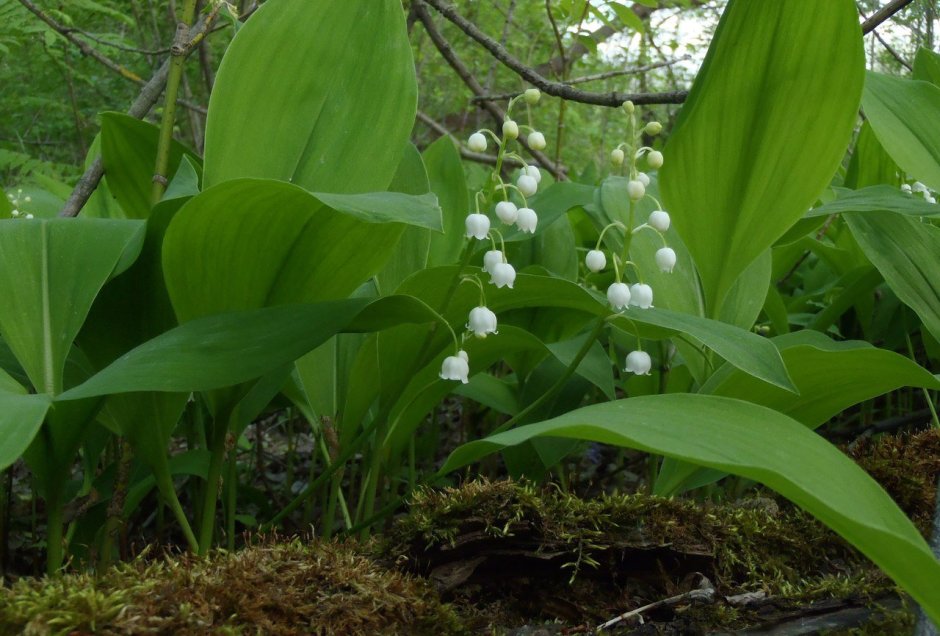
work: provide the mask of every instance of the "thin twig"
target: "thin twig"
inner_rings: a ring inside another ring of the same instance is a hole
[[[446,136],[452,139],[458,147],[461,157],[465,159],[479,163],[490,165],[496,165],[498,160],[497,156],[484,153],[477,153],[470,150],[460,143],[460,139],[444,126],[422,111],[418,110],[416,118],[432,130],[442,136]],[[503,164],[518,166],[524,165],[513,158],[504,158]]]
[[[642,613],[658,608],[673,606],[686,601],[708,603],[714,602],[716,593],[714,587],[706,577],[702,576],[698,588],[682,594],[656,601],[631,611],[626,612],[605,622],[596,628],[597,632],[604,631],[625,620],[635,617],[641,617]]]
[[[862,31],[866,34],[874,30],[881,24],[892,17],[902,9],[911,3],[914,0],[892,0],[869,18],[862,23]]]

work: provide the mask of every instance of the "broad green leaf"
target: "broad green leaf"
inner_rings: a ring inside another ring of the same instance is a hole
[[[719,319],[743,329],[750,330],[759,316],[767,294],[767,290],[771,281],[771,273],[773,262],[772,251],[768,249],[756,259],[742,272],[729,291],[721,308]]]
[[[151,208],[151,194],[159,134],[158,127],[125,114],[116,112],[102,113],[101,152],[110,191],[121,207],[126,218],[143,219],[148,218]],[[167,174],[171,179],[185,156],[198,163],[198,159],[180,143],[175,140],[171,143]]]
[[[690,462],[759,481],[794,502],[845,538],[903,587],[935,621],[940,621],[940,565],[915,527],[885,492],[871,477],[833,446],[800,423],[772,409],[724,397],[686,394],[670,394],[634,398],[585,407],[542,423],[529,425],[464,445],[453,452],[440,471],[445,474],[490,454],[537,437],[558,437],[580,439],[633,448]]]
[[[437,314],[421,302],[411,297],[393,296],[373,301],[358,299],[299,305],[287,305],[215,315],[192,320],[133,349],[87,381],[59,396],[60,400],[73,400],[91,396],[143,391],[179,392],[204,391],[233,385],[257,378],[297,359],[340,331],[374,331],[409,322],[430,322],[438,319]]]
[[[144,226],[141,222],[90,219],[0,221],[0,298],[5,299],[0,311],[0,335],[15,355],[38,391],[54,395],[62,391],[66,358],[96,296],[107,280],[129,266],[137,256],[143,242]]]
[[[434,266],[456,264],[464,244],[464,221],[470,208],[470,198],[460,157],[457,147],[449,137],[443,136],[425,149],[423,156],[429,179],[431,191],[438,197],[443,216],[443,234],[431,234],[429,265]]]
[[[30,444],[43,423],[50,404],[50,398],[43,394],[20,394],[8,393],[0,387],[0,470],[5,469],[19,458]]]
[[[936,86],[940,87],[940,55],[933,51],[924,47],[920,47],[917,52],[914,62],[913,75],[913,79],[930,82]]]
[[[940,337],[940,246],[940,228],[907,216],[887,213],[861,214],[844,214],[853,235],[868,257],[900,300],[914,310],[935,338]]]
[[[864,95],[862,101],[864,112],[883,147],[905,172],[924,183],[934,190],[940,190],[940,128],[936,124],[940,111],[940,87],[927,82],[894,77],[873,72],[867,72]]]
[[[899,169],[896,163],[885,150],[875,135],[870,121],[866,120],[862,125],[856,140],[855,147],[852,153],[845,179],[845,186],[855,190],[883,184],[899,186]]]
[[[163,248],[164,273],[174,307],[181,321],[214,313],[288,303],[344,298],[376,272],[393,252],[407,223],[430,229],[440,229],[440,212],[433,195],[411,196],[399,193],[335,194],[311,194],[294,185],[270,180],[240,179],[209,188],[185,203],[169,226]],[[193,267],[193,254],[200,254],[199,267]]]
[[[356,0],[352,2],[271,0],[265,3],[236,35],[222,60],[210,100],[206,128],[204,188],[244,176],[290,181],[308,190],[346,193],[382,190],[390,183],[414,123],[417,101],[415,69],[400,0]]]
[[[826,216],[848,212],[880,212],[884,211],[913,216],[940,216],[940,205],[928,203],[922,197],[904,193],[895,187],[884,185],[876,185],[857,190],[850,190],[842,188],[834,188],[837,198],[830,202],[810,210],[807,214],[807,218]]]
[[[867,343],[858,341],[836,342],[816,331],[800,331],[774,339],[799,392],[798,396],[756,379],[728,365],[721,368],[700,388],[701,393],[734,398],[768,407],[789,416],[810,428],[816,428],[849,407],[905,386],[939,389],[940,381],[928,371],[909,359],[890,351],[875,348]],[[693,485],[697,487],[725,476],[693,466],[667,459],[655,488],[656,494],[671,495]]]
[[[855,123],[863,81],[864,55],[856,8],[852,0],[833,0],[814,4],[811,12],[799,1],[730,0],[704,62],[665,149],[665,162],[660,174],[664,202],[695,261],[705,293],[708,316],[718,316],[725,296],[741,272],[803,215],[831,179],[843,156]]]

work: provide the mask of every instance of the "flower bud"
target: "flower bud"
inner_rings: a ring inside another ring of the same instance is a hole
[[[538,103],[541,97],[541,93],[539,89],[535,88],[529,88],[524,93],[524,99],[526,103],[530,105],[534,105]]]
[[[903,193],[910,194],[912,193],[912,188],[910,184],[905,183],[900,186],[900,188]]]
[[[626,367],[623,371],[635,373],[637,375],[650,375],[652,364],[651,359],[648,353],[641,351],[634,351],[629,353],[626,359]]]
[[[616,166],[621,166],[625,159],[625,154],[623,150],[619,148],[616,148],[611,152],[610,157],[611,163]]]
[[[15,218],[19,217],[21,213],[20,212],[18,209],[12,209],[10,213],[11,215],[11,217]]]
[[[539,151],[545,149],[547,145],[544,135],[538,131],[533,131],[528,135],[527,140],[528,146],[533,150]]]
[[[495,265],[491,271],[491,283],[496,285],[498,288],[507,287],[512,289],[516,276],[515,270],[511,264],[505,263],[500,263]]]
[[[466,217],[466,234],[467,238],[473,237],[480,240],[486,239],[490,228],[490,221],[487,216],[479,213],[472,213]]]
[[[523,168],[523,173],[534,178],[538,184],[542,179],[542,174],[538,167],[534,165],[528,165]]]
[[[661,123],[657,121],[651,121],[645,126],[644,131],[649,135],[653,136],[658,135],[662,131],[663,127]]]
[[[629,115],[632,115],[635,111],[635,106],[633,102],[627,99],[622,105],[623,110]]]
[[[664,158],[661,152],[654,150],[647,153],[647,162],[650,167],[654,169],[658,169],[662,166],[664,162]]]
[[[631,292],[630,305],[645,309],[652,307],[653,295],[653,289],[647,284],[638,283],[631,286],[630,291]]]
[[[519,135],[519,129],[518,125],[515,121],[511,120],[507,120],[503,123],[502,128],[503,136],[507,139],[517,139]]]
[[[484,256],[484,261],[483,270],[492,275],[494,268],[499,264],[504,263],[504,254],[499,250],[488,250]]]
[[[469,137],[467,144],[469,149],[474,152],[484,152],[487,148],[487,140],[484,134],[476,132]]]
[[[676,264],[677,256],[674,250],[668,247],[664,247],[655,252],[655,261],[660,270],[665,273],[672,273],[673,269]]]
[[[630,180],[627,185],[628,196],[634,201],[637,201],[641,199],[645,196],[645,187],[642,181],[636,180]]]
[[[655,210],[648,216],[647,224],[660,232],[665,232],[669,229],[671,221],[669,214],[665,211],[661,210]]]
[[[631,290],[625,283],[619,282],[612,283],[607,291],[607,297],[609,302],[614,309],[619,311],[627,307],[631,300]]]
[[[488,333],[497,333],[497,317],[495,313],[485,306],[479,306],[470,311],[468,322],[466,326],[477,338],[485,338]]]
[[[34,218],[34,215],[30,213],[27,213],[24,218],[28,220],[30,220]]]
[[[528,233],[534,233],[536,229],[538,218],[536,212],[529,208],[521,208],[518,211],[517,227],[523,232]]]
[[[648,187],[650,183],[650,177],[646,173],[640,172],[637,175],[637,180],[643,183],[644,187]]]
[[[458,380],[464,384],[468,383],[469,368],[468,357],[465,351],[461,350],[454,356],[449,356],[444,359],[439,377],[445,380]]]
[[[606,256],[604,252],[600,250],[590,250],[585,257],[585,265],[590,271],[596,273],[602,271],[606,266]]]
[[[522,194],[527,197],[534,195],[538,189],[538,183],[534,177],[524,174],[519,177],[516,184]]]
[[[497,216],[504,224],[511,225],[516,222],[518,214],[518,210],[516,205],[510,201],[501,201],[495,205],[495,212]]]

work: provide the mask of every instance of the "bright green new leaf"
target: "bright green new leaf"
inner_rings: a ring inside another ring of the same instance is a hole
[[[834,188],[837,198],[830,202],[813,209],[807,213],[806,218],[820,217],[847,212],[878,212],[885,211],[914,216],[940,216],[940,206],[928,203],[922,197],[904,193],[895,187],[885,185],[869,186],[859,190],[850,190],[842,188]]]
[[[797,421],[765,407],[724,397],[684,394],[667,394],[634,398],[585,407],[542,423],[529,425],[462,446],[453,452],[440,472],[447,473],[499,450],[539,437],[565,437],[623,446],[663,455],[759,481],[808,511],[860,550],[908,592],[934,620],[940,621],[940,565],[915,527],[875,481],[836,448]]]
[[[282,305],[260,309],[219,314],[192,320],[137,347],[82,384],[62,394],[60,400],[73,400],[91,396],[142,391],[185,392],[203,391],[235,385],[261,376],[297,359],[340,331],[374,331],[409,322],[429,322],[439,319],[436,313],[417,299],[403,296],[391,296],[374,301],[355,299],[300,305]]]
[[[940,190],[940,127],[936,126],[940,111],[940,87],[927,82],[900,78],[868,71],[866,78],[864,95],[862,101],[864,112],[881,144],[903,170],[935,190]]]
[[[175,216],[167,232],[163,248],[164,274],[174,307],[181,321],[209,314],[281,304],[344,298],[376,272],[393,252],[406,224],[440,230],[441,214],[433,195],[412,196],[398,193],[336,194],[311,194],[294,185],[273,180],[237,179],[208,189],[188,201]],[[193,254],[200,254],[198,267],[194,267]]]
[[[920,47],[915,57],[912,78],[918,80],[926,81],[940,87],[940,55],[933,51],[924,47]]]
[[[700,388],[701,393],[735,398],[768,407],[791,417],[810,428],[816,428],[847,408],[904,386],[939,389],[940,381],[928,371],[904,356],[857,341],[837,342],[816,331],[800,331],[773,339],[799,392],[798,396],[750,376],[729,365],[722,367]],[[701,468],[667,459],[655,487],[656,494],[671,495],[691,486],[700,486],[724,476]]]
[[[38,391],[54,395],[61,392],[66,359],[74,339],[78,333],[98,292],[109,278],[130,266],[141,248],[144,236],[143,222],[93,219],[35,219],[0,222],[0,296],[4,301],[0,309],[0,335],[15,355]]]
[[[708,315],[718,317],[723,299],[740,273],[804,214],[833,176],[844,154],[855,123],[863,83],[864,57],[856,6],[851,0],[831,0],[814,3],[811,11],[800,0],[730,0],[705,60],[664,151],[665,163],[660,174],[664,202],[693,257],[702,280]]]
[[[855,190],[885,184],[899,186],[899,169],[897,165],[878,140],[871,126],[871,122],[866,120],[860,128],[846,173],[844,182],[846,187]]]
[[[443,234],[432,234],[428,261],[430,266],[449,265],[457,262],[464,243],[464,221],[470,208],[470,198],[459,152],[454,142],[449,137],[443,136],[424,150],[423,157],[427,172],[431,190],[439,198],[443,219]]]
[[[5,469],[19,458],[30,444],[39,430],[44,420],[50,404],[49,396],[42,394],[15,394],[0,390],[0,470]]]
[[[126,218],[143,219],[148,218],[151,208],[151,196],[159,133],[159,127],[126,114],[114,112],[102,113],[101,152],[110,191],[120,204]],[[198,165],[198,158],[176,140],[171,143],[167,174],[171,179],[175,173],[185,155]]]
[[[854,237],[899,299],[914,310],[935,338],[940,338],[940,233],[940,228],[907,216],[887,213],[860,214],[854,213],[844,215]]]
[[[382,191],[391,181],[414,123],[417,101],[415,69],[400,0],[353,0],[347,3],[330,0],[271,0],[263,4],[235,37],[222,60],[210,100],[206,128],[204,187],[244,176],[290,181],[310,191],[345,192]]]

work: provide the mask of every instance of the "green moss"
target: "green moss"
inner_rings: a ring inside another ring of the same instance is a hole
[[[83,575],[69,575],[48,579],[16,582],[11,588],[0,590],[0,633],[57,634],[83,633],[106,634],[189,633],[238,634],[453,634],[463,632],[458,619],[426,583],[396,571],[386,570],[358,552],[352,544],[317,543],[306,545],[297,540],[287,543],[254,547],[232,554],[218,553],[207,559],[185,556],[146,564],[141,560],[114,568],[97,579]]]

